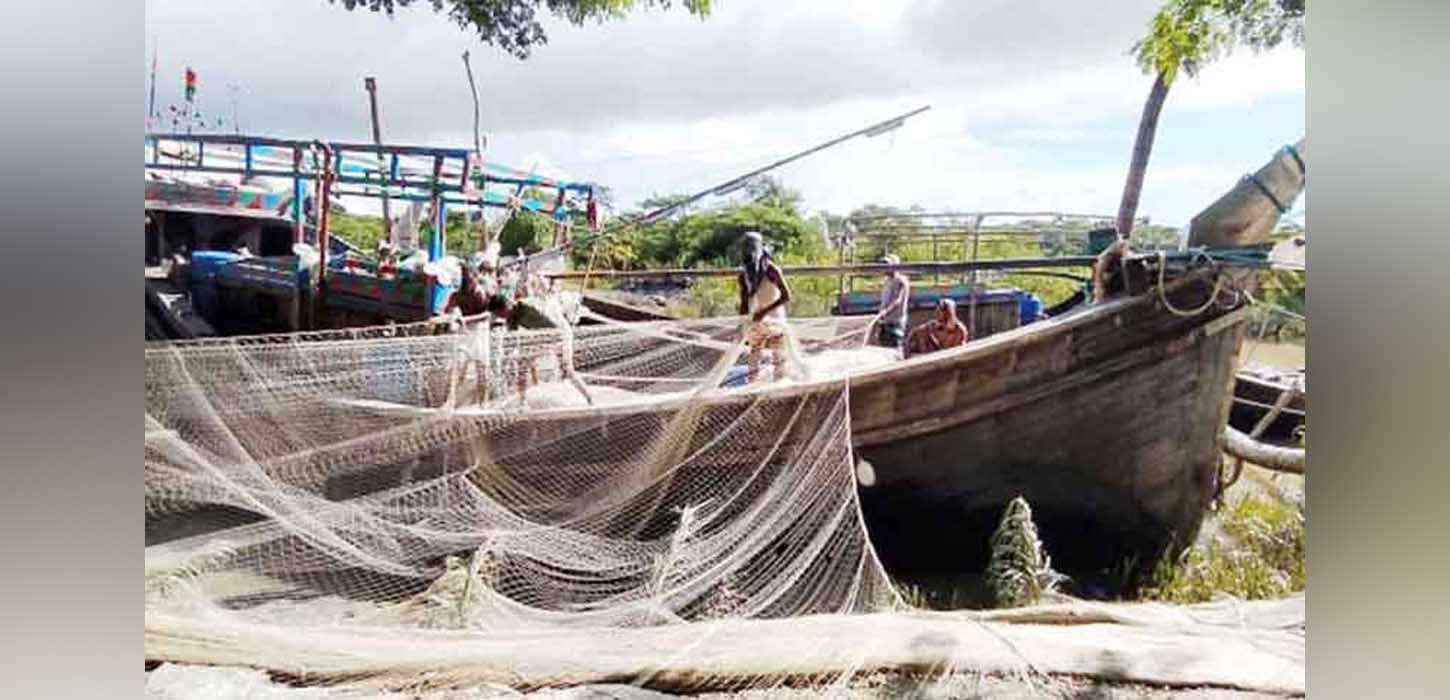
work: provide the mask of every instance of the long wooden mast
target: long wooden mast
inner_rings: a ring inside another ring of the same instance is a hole
[[[864,136],[873,137],[889,132],[903,125],[905,120],[932,109],[927,105],[835,138],[750,171],[727,181],[695,193],[684,199],[621,222],[597,234],[584,236],[540,252],[531,257],[538,257],[560,252],[581,244],[586,244],[656,220],[708,196],[714,195],[719,196],[727,194],[740,188],[753,178],[849,140]],[[519,264],[519,260],[510,264]]]

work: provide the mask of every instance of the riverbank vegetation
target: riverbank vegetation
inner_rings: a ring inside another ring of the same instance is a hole
[[[1302,509],[1292,504],[1262,496],[1240,498],[1212,517],[1219,532],[1207,542],[1191,547],[1179,561],[1165,560],[1159,563],[1153,583],[1142,591],[1142,598],[1177,603],[1204,602],[1223,594],[1242,599],[1272,599],[1303,591],[1305,586],[1305,523]]]
[[[801,195],[778,179],[766,175],[743,186],[743,196],[721,206],[685,210],[644,225],[591,237],[582,218],[575,217],[572,234],[582,241],[570,251],[574,269],[625,270],[731,267],[738,264],[736,242],[744,231],[757,230],[767,239],[777,262],[785,266],[871,263],[890,253],[907,262],[1066,256],[1091,253],[1088,234],[1092,224],[1082,220],[987,222],[973,251],[966,220],[937,219],[929,229],[922,226],[920,205],[904,208],[869,203],[844,214],[806,211]],[[612,290],[630,297],[651,299],[658,310],[679,317],[705,317],[737,314],[738,292],[733,278],[707,278],[679,282],[646,284],[594,279],[588,285],[592,291]],[[828,316],[843,290],[874,293],[882,282],[875,278],[844,278],[833,275],[793,275],[789,280],[794,295],[789,311],[792,316]],[[553,244],[553,222],[548,217],[522,210],[503,220],[499,236],[501,255],[535,254]],[[1080,283],[1063,277],[983,272],[975,279],[985,287],[1016,288],[1035,294],[1050,304],[1066,299],[1083,287]],[[371,255],[384,234],[381,219],[337,210],[331,217],[333,233]],[[1304,309],[1303,273],[1267,273],[1261,300],[1301,315]],[[446,213],[446,252],[464,258],[478,250],[482,227],[460,208]],[[1255,328],[1282,339],[1302,338],[1304,323],[1258,306]],[[1141,224],[1132,233],[1135,248],[1177,248],[1182,232],[1172,227]],[[652,196],[613,217],[618,223],[682,200],[685,195]],[[966,285],[973,279],[969,274],[920,277],[912,281],[917,285]],[[1054,272],[1089,278],[1089,268],[1058,268]],[[419,238],[425,244],[432,234],[432,222],[424,222]],[[911,238],[891,235],[914,231]],[[538,195],[526,190],[524,198]]]

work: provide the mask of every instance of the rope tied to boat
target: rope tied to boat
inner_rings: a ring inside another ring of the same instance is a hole
[[[1119,262],[1119,268],[1123,273],[1125,287],[1127,283],[1127,268],[1125,262],[1130,253],[1129,240],[1120,236],[1099,254],[1093,264],[1093,272],[1091,284],[1091,297],[1093,303],[1098,303],[1105,299],[1108,293],[1107,285],[1108,271],[1109,266],[1115,261]]]
[[[1195,249],[1194,255],[1189,264],[1196,263],[1200,258],[1207,259],[1215,269],[1214,274],[1214,283],[1206,301],[1200,306],[1194,309],[1185,310],[1176,308],[1168,299],[1166,291],[1165,276],[1167,265],[1167,257],[1166,252],[1162,250],[1156,251],[1158,262],[1158,276],[1157,293],[1160,301],[1165,309],[1176,316],[1183,317],[1192,317],[1203,313],[1216,303],[1222,288],[1224,277],[1218,272],[1219,263],[1213,256],[1201,250]]]

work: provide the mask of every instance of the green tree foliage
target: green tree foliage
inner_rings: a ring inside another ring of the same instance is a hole
[[[1260,51],[1277,47],[1287,38],[1296,46],[1302,46],[1304,31],[1304,0],[1169,0],[1151,20],[1148,34],[1134,45],[1133,50],[1136,60],[1145,73],[1162,76],[1163,82],[1170,86],[1180,71],[1192,77],[1205,65],[1241,45]]]
[[[526,211],[519,211],[509,218],[500,231],[499,238],[501,255],[508,256],[537,253],[552,242],[553,230],[553,222],[549,217]]]
[[[332,213],[329,218],[330,235],[338,237],[369,254],[373,253],[384,236],[384,226],[381,217],[374,217],[344,213]]]
[[[356,247],[363,253],[370,256],[376,252],[378,243],[385,237],[382,217],[335,212],[329,218],[329,234],[338,237]],[[477,224],[469,223],[467,211],[455,209],[446,212],[446,252],[461,257],[466,257],[476,251],[480,231]],[[432,235],[433,223],[424,222],[419,233],[420,246],[426,249]]]
[[[1307,325],[1304,319],[1289,315],[1307,316],[1307,273],[1303,271],[1281,270],[1268,270],[1261,274],[1256,296],[1266,304],[1253,306],[1250,322],[1251,333],[1256,334],[1261,332],[1276,340],[1303,341],[1307,335]],[[1271,240],[1276,242],[1304,234],[1303,229],[1284,227],[1271,236]]]
[[[921,218],[909,215],[925,211],[920,207],[902,208],[869,204],[854,210],[846,217],[853,229],[854,248],[846,261],[871,262],[890,252],[905,262],[940,260],[968,261],[973,254],[969,232],[973,218],[932,218],[930,226],[924,226]],[[1087,224],[1043,224],[1038,235],[1022,235],[1022,225],[1004,229],[988,221],[984,224],[975,255],[981,260],[1077,255],[1083,254]],[[993,287],[1015,287],[1037,295],[1049,303],[1061,301],[1079,290],[1080,284],[1065,278],[1025,274],[991,275],[984,273],[978,277],[980,283]],[[970,273],[936,277],[927,276],[913,281],[918,286],[969,283]],[[937,240],[890,238],[882,234],[928,234],[938,233]],[[853,289],[875,289],[880,283],[875,280],[856,280]],[[1057,272],[1087,277],[1091,273],[1087,268],[1067,268]]]
[[[639,228],[632,235],[635,247],[647,267],[670,267],[729,266],[738,262],[738,238],[746,231],[758,230],[771,245],[777,258],[786,255],[806,255],[824,246],[817,227],[808,222],[799,207],[801,196],[773,178],[762,178],[745,187],[750,200],[711,210],[674,215]],[[681,201],[682,195],[654,196],[640,204],[643,212]]]
[[[540,10],[580,27],[588,20],[598,23],[621,18],[636,9],[653,8],[670,9],[675,0],[426,0],[435,12],[446,12],[449,18],[463,28],[477,32],[480,40],[521,59],[528,58],[533,47],[547,43],[548,38],[541,21]],[[349,10],[364,8],[391,16],[399,8],[424,4],[423,0],[328,0],[334,4],[339,3]],[[691,14],[703,18],[709,15],[712,0],[681,0],[680,4]]]
[[[1132,228],[1159,117],[1169,89],[1180,71],[1192,77],[1206,64],[1230,51],[1239,44],[1257,51],[1275,48],[1287,37],[1295,46],[1302,46],[1305,0],[1168,0],[1150,21],[1148,34],[1134,45],[1133,52],[1140,67],[1155,78],[1141,116],[1118,216],[1118,230],[1126,235]]]
[[[620,235],[606,237],[576,252],[576,266],[594,256],[593,267],[673,268],[678,267],[731,267],[738,264],[738,240],[745,231],[757,230],[766,238],[778,263],[790,265],[817,262],[827,257],[824,236],[819,222],[810,220],[801,209],[801,196],[774,178],[762,177],[745,185],[746,200],[709,210],[677,213]],[[690,286],[687,304],[671,311],[685,315],[733,315],[739,302],[734,280],[726,279],[697,280]],[[834,278],[791,279],[796,299],[792,302],[791,313],[823,314],[836,290]],[[641,202],[638,208],[623,215],[625,219],[681,202],[687,195],[656,195]],[[606,260],[615,260],[623,264],[607,265]]]

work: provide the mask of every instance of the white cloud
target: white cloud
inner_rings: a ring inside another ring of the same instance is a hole
[[[650,12],[602,25],[551,28],[551,41],[525,63],[501,55],[418,3],[391,19],[317,0],[257,0],[247,3],[203,4],[185,0],[147,0],[147,31],[160,40],[162,103],[179,93],[181,67],[192,64],[202,74],[202,102],[213,112],[225,103],[225,84],[238,83],[242,123],[250,130],[281,136],[363,139],[370,137],[362,75],[379,77],[385,139],[453,145],[471,144],[472,106],[458,54],[471,49],[492,159],[613,186],[624,205],[652,193],[697,190],[806,146],[926,103],[934,107],[891,135],[852,142],[781,170],[787,183],[802,190],[810,206],[842,211],[870,201],[962,208],[1041,207],[1100,210],[1114,206],[1133,132],[1149,83],[1125,52],[1160,2],[1152,0],[1106,3],[965,0],[801,2],[726,0],[703,22],[680,11]],[[1244,51],[1207,68],[1197,80],[1180,79],[1170,94],[1170,113],[1251,109],[1265,96],[1303,94],[1303,53],[1283,49],[1261,57]],[[1214,195],[1226,184],[1217,172],[1191,172],[1193,164],[1154,163],[1144,206]],[[256,22],[256,16],[285,17],[286,21]],[[1042,158],[1056,148],[1067,158]]]
[[[1085,140],[1091,137],[1090,133],[1084,130],[1078,129],[1048,128],[1026,128],[1011,130],[1004,135],[1006,140],[1016,142],[1061,144],[1077,142]]]
[[[1185,109],[1234,108],[1248,107],[1263,98],[1275,95],[1303,95],[1305,91],[1305,52],[1287,47],[1282,47],[1259,56],[1247,50],[1240,50],[1229,56],[1204,68],[1197,78],[1180,77],[1172,87],[1171,94],[1175,108]]]

